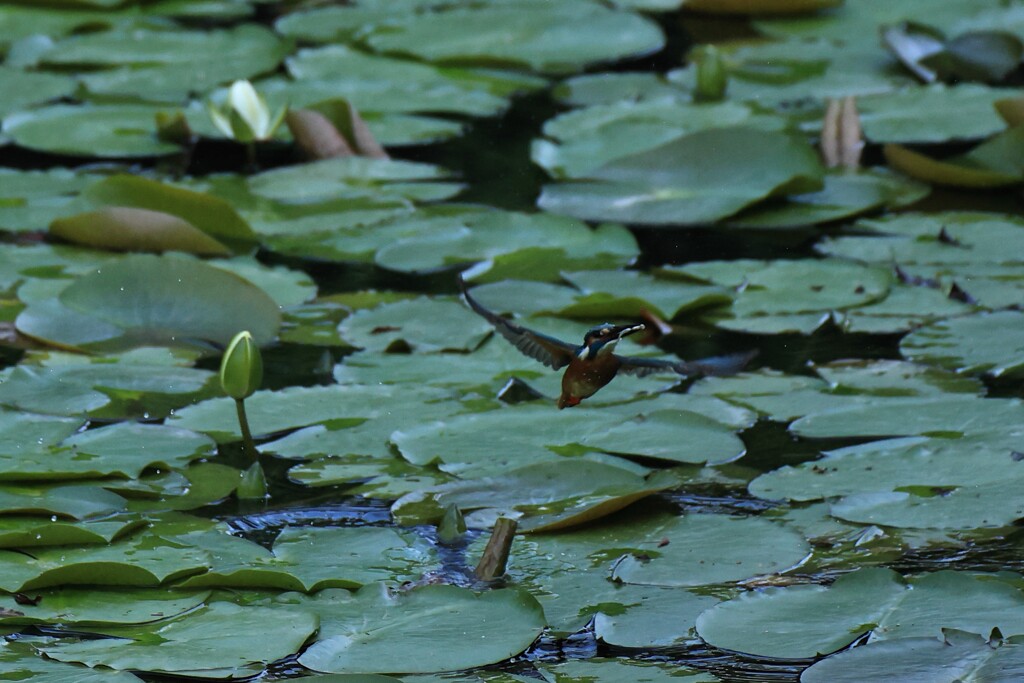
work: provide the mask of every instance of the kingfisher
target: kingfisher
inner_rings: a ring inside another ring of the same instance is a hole
[[[716,357],[687,362],[617,355],[614,350],[619,341],[628,336],[647,329],[644,324],[615,325],[605,322],[586,331],[581,345],[575,345],[518,325],[486,308],[472,297],[464,280],[460,274],[458,281],[461,293],[471,309],[492,324],[499,333],[522,353],[556,370],[566,368],[562,377],[561,392],[556,405],[560,409],[575,406],[604,387],[620,372],[640,377],[659,372],[672,371],[684,376],[729,375],[739,371],[757,352]]]

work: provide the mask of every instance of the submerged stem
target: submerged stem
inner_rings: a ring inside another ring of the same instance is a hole
[[[499,579],[505,574],[507,563],[517,526],[517,521],[506,518],[498,518],[495,522],[491,537],[474,572],[477,578],[482,581],[493,581]]]

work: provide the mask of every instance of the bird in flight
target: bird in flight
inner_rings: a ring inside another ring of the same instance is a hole
[[[561,391],[557,404],[559,409],[575,406],[605,386],[620,372],[641,377],[658,372],[673,371],[685,376],[728,375],[739,371],[757,352],[716,357],[693,361],[673,361],[639,357],[623,356],[613,353],[617,343],[624,337],[645,330],[645,324],[615,325],[608,323],[595,326],[585,333],[582,345],[575,345],[518,325],[486,308],[472,297],[461,275],[458,280],[461,293],[471,309],[492,324],[499,333],[522,353],[556,370],[566,368],[562,378]]]

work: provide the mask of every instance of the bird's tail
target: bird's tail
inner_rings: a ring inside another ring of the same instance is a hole
[[[690,361],[684,361],[677,364],[677,371],[688,376],[726,376],[735,374],[744,369],[749,362],[760,353],[756,349],[748,352],[712,357]]]

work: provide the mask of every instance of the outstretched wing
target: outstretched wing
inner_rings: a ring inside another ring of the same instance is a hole
[[[500,316],[484,307],[471,296],[461,275],[458,280],[461,293],[471,309],[492,324],[498,332],[522,353],[556,370],[568,365],[576,350],[576,346],[550,336],[542,334],[518,325],[507,319]]]
[[[675,361],[636,357],[615,356],[621,363],[619,372],[642,377],[651,374],[660,372],[673,371],[686,376],[725,376],[737,373],[744,368],[749,361],[757,355],[757,350],[752,352],[713,357],[692,361]]]

